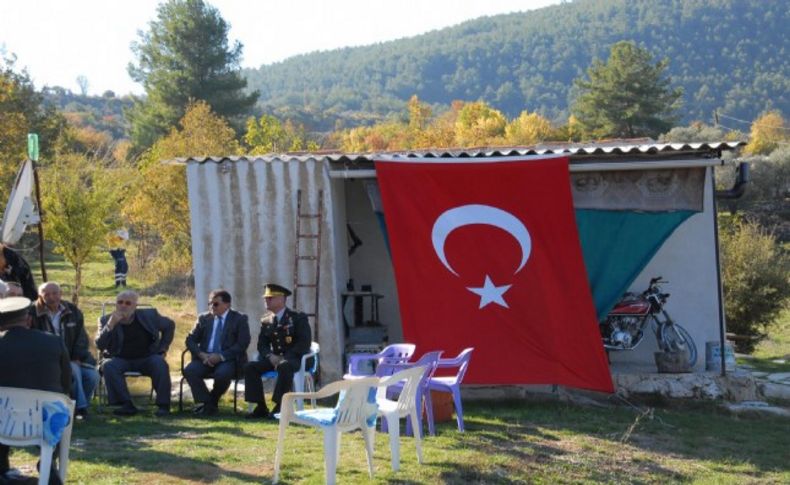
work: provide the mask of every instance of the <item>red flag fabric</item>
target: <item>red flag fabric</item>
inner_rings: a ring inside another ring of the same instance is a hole
[[[417,354],[442,349],[446,357],[453,356],[466,347],[475,348],[465,382],[480,384],[556,384],[608,392],[614,392],[595,316],[573,212],[567,156],[536,159],[407,159],[375,161],[398,290],[404,339],[417,345]]]

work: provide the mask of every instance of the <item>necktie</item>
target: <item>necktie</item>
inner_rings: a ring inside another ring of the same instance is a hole
[[[214,327],[214,330],[212,338],[212,343],[210,351],[215,353],[221,351],[221,340],[223,325],[223,321],[222,317],[217,317]]]

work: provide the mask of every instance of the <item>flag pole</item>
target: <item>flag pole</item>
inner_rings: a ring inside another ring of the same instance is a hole
[[[43,211],[41,203],[39,178],[37,170],[38,150],[38,134],[28,134],[28,153],[32,168],[34,179],[36,202],[38,208],[39,214],[38,230],[39,236],[39,252],[40,264],[43,282],[47,282],[47,277],[45,264],[44,251],[43,220]]]

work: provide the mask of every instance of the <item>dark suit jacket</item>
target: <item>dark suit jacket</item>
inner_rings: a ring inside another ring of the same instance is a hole
[[[274,325],[275,314],[270,313],[261,319],[261,330],[258,338],[257,347],[260,360],[264,360],[268,355],[273,353],[282,356],[297,368],[300,366],[302,356],[310,351],[312,337],[307,315],[303,313],[286,308],[281,321]]]
[[[90,353],[87,334],[84,327],[84,318],[82,313],[76,306],[66,300],[62,301],[65,310],[61,313],[60,323],[61,327],[61,336],[72,360],[78,360],[83,363],[91,365],[96,365],[95,357]],[[33,319],[32,326],[35,329],[54,334],[55,331],[45,305],[40,300],[36,300],[35,304],[31,308],[31,314]]]
[[[251,340],[247,315],[230,309],[223,324],[221,339],[221,354],[225,361],[235,360],[239,366],[247,362],[246,350]],[[215,318],[211,312],[200,314],[193,328],[186,338],[186,346],[192,354],[193,359],[198,359],[199,352],[208,352],[211,339],[214,330]]]
[[[148,349],[149,355],[165,353],[168,349],[174,337],[175,325],[173,320],[159,314],[156,309],[135,309],[135,316],[143,327],[152,336]],[[97,347],[105,357],[113,357],[119,354],[123,346],[123,325],[119,324],[111,331],[107,325],[111,314],[108,314],[99,318],[99,332],[95,342]]]
[[[0,339],[0,386],[33,389],[56,392],[69,395],[71,388],[71,372],[69,355],[62,341],[59,337],[36,330],[29,329],[22,327],[11,327]]]

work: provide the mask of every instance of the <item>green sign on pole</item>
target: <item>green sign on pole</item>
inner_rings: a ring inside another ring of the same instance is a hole
[[[38,161],[39,157],[39,148],[38,135],[34,133],[28,133],[28,158],[34,161]]]

